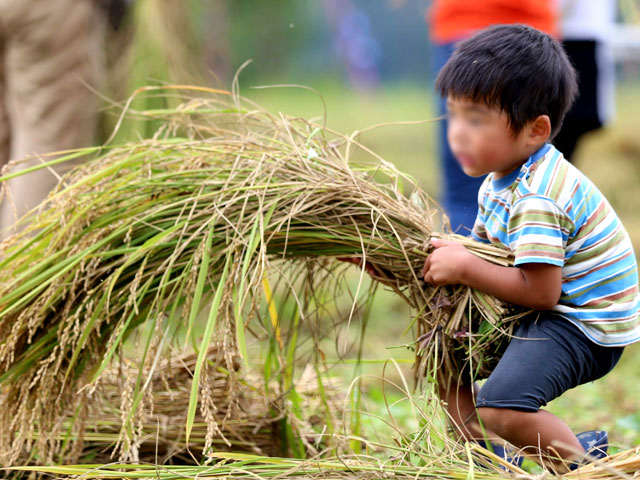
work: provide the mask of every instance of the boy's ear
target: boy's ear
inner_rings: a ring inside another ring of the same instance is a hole
[[[529,137],[530,143],[536,145],[544,143],[549,139],[551,132],[551,126],[550,119],[548,115],[540,115],[530,123]]]

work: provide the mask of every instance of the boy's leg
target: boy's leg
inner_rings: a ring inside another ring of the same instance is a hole
[[[549,458],[561,458],[563,463],[569,464],[579,458],[584,451],[576,436],[566,423],[554,415],[544,410],[539,410],[535,412],[528,412],[509,409],[495,408],[478,408],[478,414],[484,424],[498,435],[512,444],[522,449],[522,452],[536,457],[540,452]]]
[[[498,444],[503,443],[503,439],[485,425],[481,426],[476,407],[476,394],[480,388],[477,384],[467,384],[451,382],[448,388],[440,387],[445,383],[443,382],[439,385],[438,396],[445,404],[451,426],[456,436],[469,441],[475,440],[490,441]]]
[[[593,343],[575,326],[565,319],[550,312],[541,312],[536,316],[522,321],[502,358],[494,371],[478,393],[477,404],[479,415],[485,426],[518,447],[528,447],[529,453],[541,450],[543,454],[562,459],[572,461],[583,451],[581,444],[567,425],[560,419],[540,408],[569,389],[581,384],[592,381],[606,374],[618,361],[622,352],[621,348],[602,347]]]
[[[439,396],[446,406],[448,415],[448,419],[454,433],[458,439],[464,439],[468,441],[473,441],[492,452],[506,461],[518,466],[521,466],[522,456],[505,447],[504,440],[483,425],[481,427],[476,408],[475,394],[479,389],[478,385],[462,384],[451,384],[448,389],[440,387],[438,392]]]
[[[450,422],[453,429],[457,436],[469,440],[483,438],[478,423],[478,418],[475,403],[475,392],[478,388],[474,385],[466,385],[452,382],[449,386],[449,388],[439,387],[439,397],[445,403]]]

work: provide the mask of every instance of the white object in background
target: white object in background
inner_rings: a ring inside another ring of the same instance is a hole
[[[563,39],[580,40],[593,40],[608,41],[613,33],[616,14],[616,2],[613,0],[560,0],[560,11],[561,35]]]
[[[596,41],[595,54],[598,71],[597,88],[597,107],[601,123],[605,125],[613,119],[615,112],[615,103],[614,92],[615,78],[614,57],[612,45],[612,39],[616,30],[616,0],[560,0],[560,33],[563,41]]]

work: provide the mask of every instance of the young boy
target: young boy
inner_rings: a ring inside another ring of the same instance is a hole
[[[506,301],[536,310],[536,314],[520,322],[502,359],[480,390],[469,385],[454,385],[444,396],[457,432],[468,440],[488,439],[497,446],[501,438],[531,454],[543,453],[556,469],[576,465],[583,452],[604,439],[590,431],[577,437],[561,419],[539,408],[575,386],[601,378],[617,364],[624,346],[640,340],[638,277],[637,266],[630,239],[608,202],[591,182],[549,143],[558,131],[577,91],[575,73],[560,44],[549,36],[525,25],[499,25],[483,30],[460,44],[440,73],[435,86],[447,100],[448,138],[452,151],[467,176],[489,174],[478,193],[479,211],[472,233],[473,238],[510,249],[515,257],[514,267],[497,266],[473,255],[456,242],[433,240],[434,250],[424,263],[423,280],[435,285],[464,284]]]

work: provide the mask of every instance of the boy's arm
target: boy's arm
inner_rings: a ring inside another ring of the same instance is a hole
[[[543,263],[530,263],[515,267],[505,267],[493,264],[470,253],[461,244],[451,241],[432,239],[432,245],[436,248],[426,259],[422,272],[424,280],[434,285],[463,284],[494,296],[505,301],[537,310],[549,310],[556,305],[561,295],[562,277],[562,267]]]

